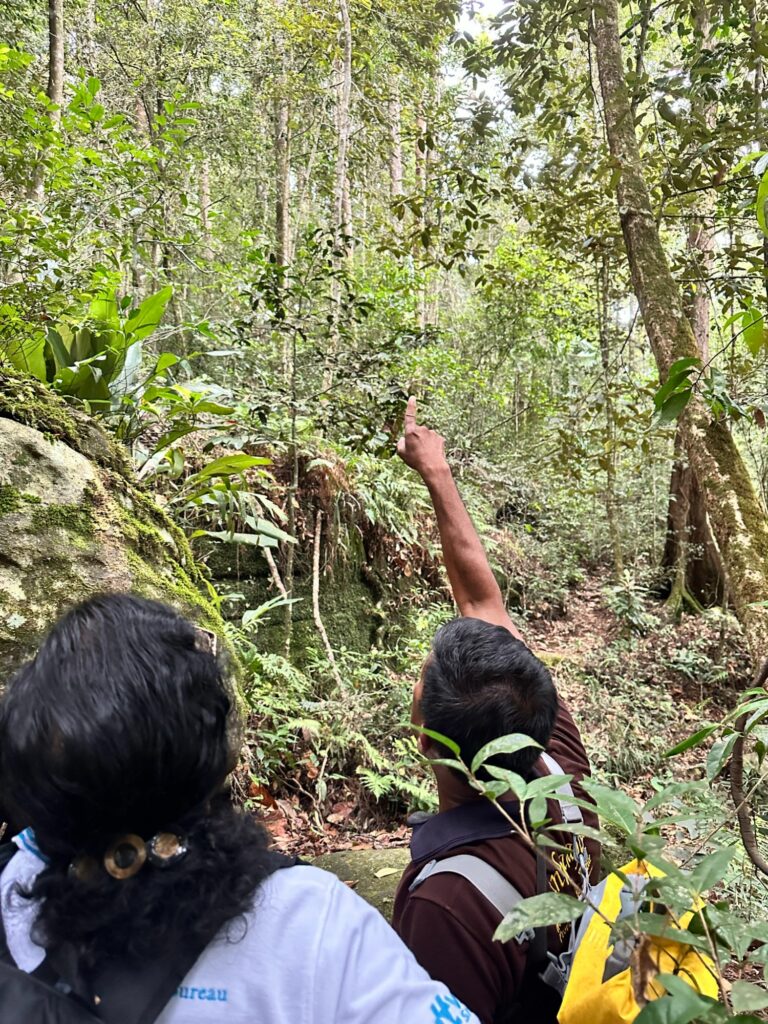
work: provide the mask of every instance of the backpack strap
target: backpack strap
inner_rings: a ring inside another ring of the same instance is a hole
[[[563,823],[571,825],[584,824],[582,809],[575,803],[575,795],[570,781],[564,781],[558,788],[556,792],[556,798],[560,807]],[[582,840],[575,833],[571,833],[571,842],[574,861],[578,867],[581,877],[582,893],[586,892],[590,884],[587,859]],[[554,776],[566,774],[557,760],[550,754],[545,751],[539,756],[546,766],[550,774]]]
[[[419,873],[409,886],[409,894],[413,892],[431,876],[446,873],[456,874],[466,879],[497,911],[503,918],[524,899],[518,889],[493,867],[481,858],[467,854],[460,854],[440,860],[431,860]],[[534,931],[530,929],[514,937],[519,944],[534,939]]]

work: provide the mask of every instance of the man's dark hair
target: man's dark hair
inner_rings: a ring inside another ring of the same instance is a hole
[[[557,711],[557,693],[549,672],[522,641],[518,640],[506,628],[473,618],[456,618],[439,629],[435,637],[431,655],[424,668],[421,710],[425,727],[440,733],[458,744],[464,763],[469,764],[481,747],[490,741],[507,734],[523,733],[546,747],[553,728]],[[497,755],[489,762],[525,776],[529,774],[541,751],[532,746],[511,754]]]
[[[266,835],[250,816],[238,813],[221,789],[233,762],[232,699],[220,665],[191,624],[165,605],[124,595],[94,597],[71,611],[52,629],[34,658],[14,677],[0,703],[0,789],[13,817],[34,829],[38,846],[49,862],[24,895],[40,903],[33,936],[47,949],[68,941],[86,964],[95,965],[105,957],[143,956],[184,939],[212,937],[221,925],[251,908],[254,891],[271,870]],[[135,876],[119,882],[102,868],[82,879],[68,869],[76,857],[91,856],[99,865],[114,838],[130,832],[148,840],[159,831],[176,831],[188,838],[189,853],[175,866],[163,870],[147,862]]]

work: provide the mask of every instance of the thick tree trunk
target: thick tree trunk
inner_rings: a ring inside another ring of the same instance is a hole
[[[616,193],[633,286],[661,379],[665,380],[675,359],[699,355],[693,332],[683,309],[680,291],[668,267],[644,176],[624,70],[616,0],[601,0],[593,6],[591,27],[599,74],[607,135],[611,154],[620,172]],[[765,513],[727,423],[714,419],[706,404],[695,394],[680,419],[681,439],[692,468],[704,494],[707,513],[721,554],[729,596],[743,625],[752,657],[760,661],[768,648],[768,608],[762,605],[768,598],[768,526]]]
[[[707,519],[704,495],[682,449],[679,429],[675,441],[675,459],[670,480],[670,498],[667,523],[667,536],[662,565],[670,574],[670,589],[667,607],[676,619],[686,606],[692,611],[724,600],[721,559]],[[693,216],[686,236],[691,280],[684,296],[684,307],[692,328],[702,363],[708,364],[710,351],[710,300],[707,284],[712,275],[714,252],[715,193],[705,192],[700,194],[693,207]],[[702,55],[711,49],[712,33],[710,14],[705,2],[700,2],[695,12],[694,21]],[[716,126],[717,103],[695,96],[692,113],[710,133]]]

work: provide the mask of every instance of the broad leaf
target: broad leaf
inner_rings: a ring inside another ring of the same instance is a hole
[[[691,387],[689,387],[672,395],[662,406],[659,415],[659,423],[669,423],[676,419],[683,411],[689,402],[693,392]]]
[[[756,213],[758,222],[763,233],[768,237],[768,209],[766,209],[768,202],[768,171],[766,171],[762,178],[758,189],[756,201]]]
[[[768,1007],[768,991],[763,987],[744,981],[736,981],[732,983],[731,994],[731,999],[734,1010],[740,1013],[761,1010]]]
[[[584,913],[585,903],[567,894],[550,892],[523,899],[501,922],[493,936],[496,941],[505,942],[530,929],[574,921]]]
[[[591,779],[584,779],[581,783],[582,787],[594,801],[597,813],[602,818],[610,821],[621,828],[627,835],[635,831],[639,809],[634,800],[624,792],[598,783]]]
[[[240,473],[254,467],[271,465],[271,460],[267,458],[251,456],[246,454],[234,454],[221,457],[214,460],[193,476],[189,480],[200,481],[219,476],[224,477]]]
[[[527,748],[534,747],[541,749],[541,745],[531,738],[523,734],[510,734],[498,738],[487,743],[480,749],[472,760],[471,770],[474,775],[485,761],[496,755],[505,754],[512,754]]]
[[[132,336],[136,340],[144,339],[153,333],[159,325],[165,312],[166,307],[173,293],[173,289],[169,286],[146,298],[137,309],[130,316],[125,324],[125,333]]]

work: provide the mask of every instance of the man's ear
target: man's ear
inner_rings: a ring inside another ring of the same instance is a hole
[[[418,737],[418,743],[419,749],[423,756],[433,758],[435,755],[435,750],[432,741],[429,736],[422,732],[419,732]]]

